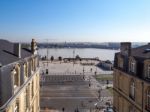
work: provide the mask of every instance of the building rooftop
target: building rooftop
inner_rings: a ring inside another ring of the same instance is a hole
[[[15,43],[9,42],[10,41],[0,39],[0,62],[2,66],[5,65],[9,64],[10,63],[14,63],[12,62],[19,61],[21,59],[31,56],[32,54],[31,50],[24,48],[23,49],[20,45],[20,49],[19,46],[17,50],[17,47],[15,50],[16,45],[15,47]],[[15,51],[16,52],[18,52],[19,53],[20,51],[20,57],[16,55]]]
[[[135,57],[136,58],[141,58],[146,59],[150,58],[150,44],[149,44],[135,48],[131,49],[131,56]]]

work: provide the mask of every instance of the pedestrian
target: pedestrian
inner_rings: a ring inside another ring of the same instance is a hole
[[[91,71],[92,73],[92,69],[91,67]]]
[[[91,85],[91,83],[89,83],[89,88]]]
[[[83,80],[85,80],[85,75],[83,75]]]
[[[64,106],[62,109],[63,112],[65,111],[65,110]]]

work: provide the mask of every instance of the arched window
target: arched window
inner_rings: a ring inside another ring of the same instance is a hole
[[[15,112],[19,112],[19,101],[17,100],[15,104],[14,111]]]
[[[136,71],[136,61],[132,58],[131,57],[129,64],[130,64],[129,67],[129,71],[135,73]]]
[[[132,79],[130,83],[130,94],[129,94],[131,99],[133,99],[134,101],[135,97],[135,81]]]
[[[32,92],[31,95],[33,98],[34,94],[34,81],[32,81],[31,88]]]
[[[13,78],[13,83],[14,81],[13,85],[14,83],[14,89],[18,87],[20,84],[20,66],[18,65],[16,65],[13,70],[12,72]]]
[[[146,60],[144,62],[144,73],[145,71],[144,75],[145,73],[145,78],[146,78],[150,79],[150,59]]]
[[[24,65],[24,76],[27,77],[28,77],[28,65],[27,61]]]
[[[118,56],[118,66],[119,68],[123,68],[123,58],[120,56]]]
[[[149,87],[146,93],[146,110],[150,111],[150,89]]]
[[[24,99],[25,103],[24,104],[25,110],[27,110],[29,105],[29,95],[28,97],[29,93],[28,85],[25,90],[25,95]]]
[[[31,69],[33,72],[33,59],[31,59]]]

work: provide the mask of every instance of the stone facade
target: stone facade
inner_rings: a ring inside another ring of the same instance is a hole
[[[36,51],[35,41],[35,40],[31,43],[35,45],[30,45],[33,47],[30,52],[30,50],[22,49],[21,47],[17,48],[19,49],[18,53],[20,54],[19,56],[13,54],[13,52],[8,54],[10,55],[17,56],[13,58],[16,58],[17,60],[6,64],[2,61],[0,61],[1,62],[3,62],[1,67],[0,68],[0,112],[39,112],[40,110],[39,99],[40,101],[39,94],[40,87],[39,84],[40,76],[38,55],[34,52],[32,50]]]
[[[121,51],[120,53],[116,53],[115,57],[114,72],[114,103],[113,101],[114,110],[117,112],[150,112],[150,76],[149,78],[150,72],[150,53],[148,52],[147,54],[141,55],[139,55],[143,57],[139,57],[137,53],[144,52],[145,49],[150,48],[150,45],[145,45],[145,46],[134,49],[126,49],[132,51]],[[128,44],[124,43],[126,44],[121,44],[122,49],[126,50],[124,47],[130,48],[129,43]]]

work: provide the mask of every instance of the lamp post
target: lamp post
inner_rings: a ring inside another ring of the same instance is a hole
[[[101,93],[102,89],[100,88],[99,87],[98,94],[98,98],[100,101],[101,97]]]
[[[91,85],[91,77],[89,77],[89,88]]]
[[[97,71],[97,67],[96,65],[95,75],[96,77]]]
[[[83,68],[83,79],[85,79],[84,70],[85,72],[84,67],[84,65]]]
[[[73,65],[74,67],[75,57],[75,50],[73,50]]]

